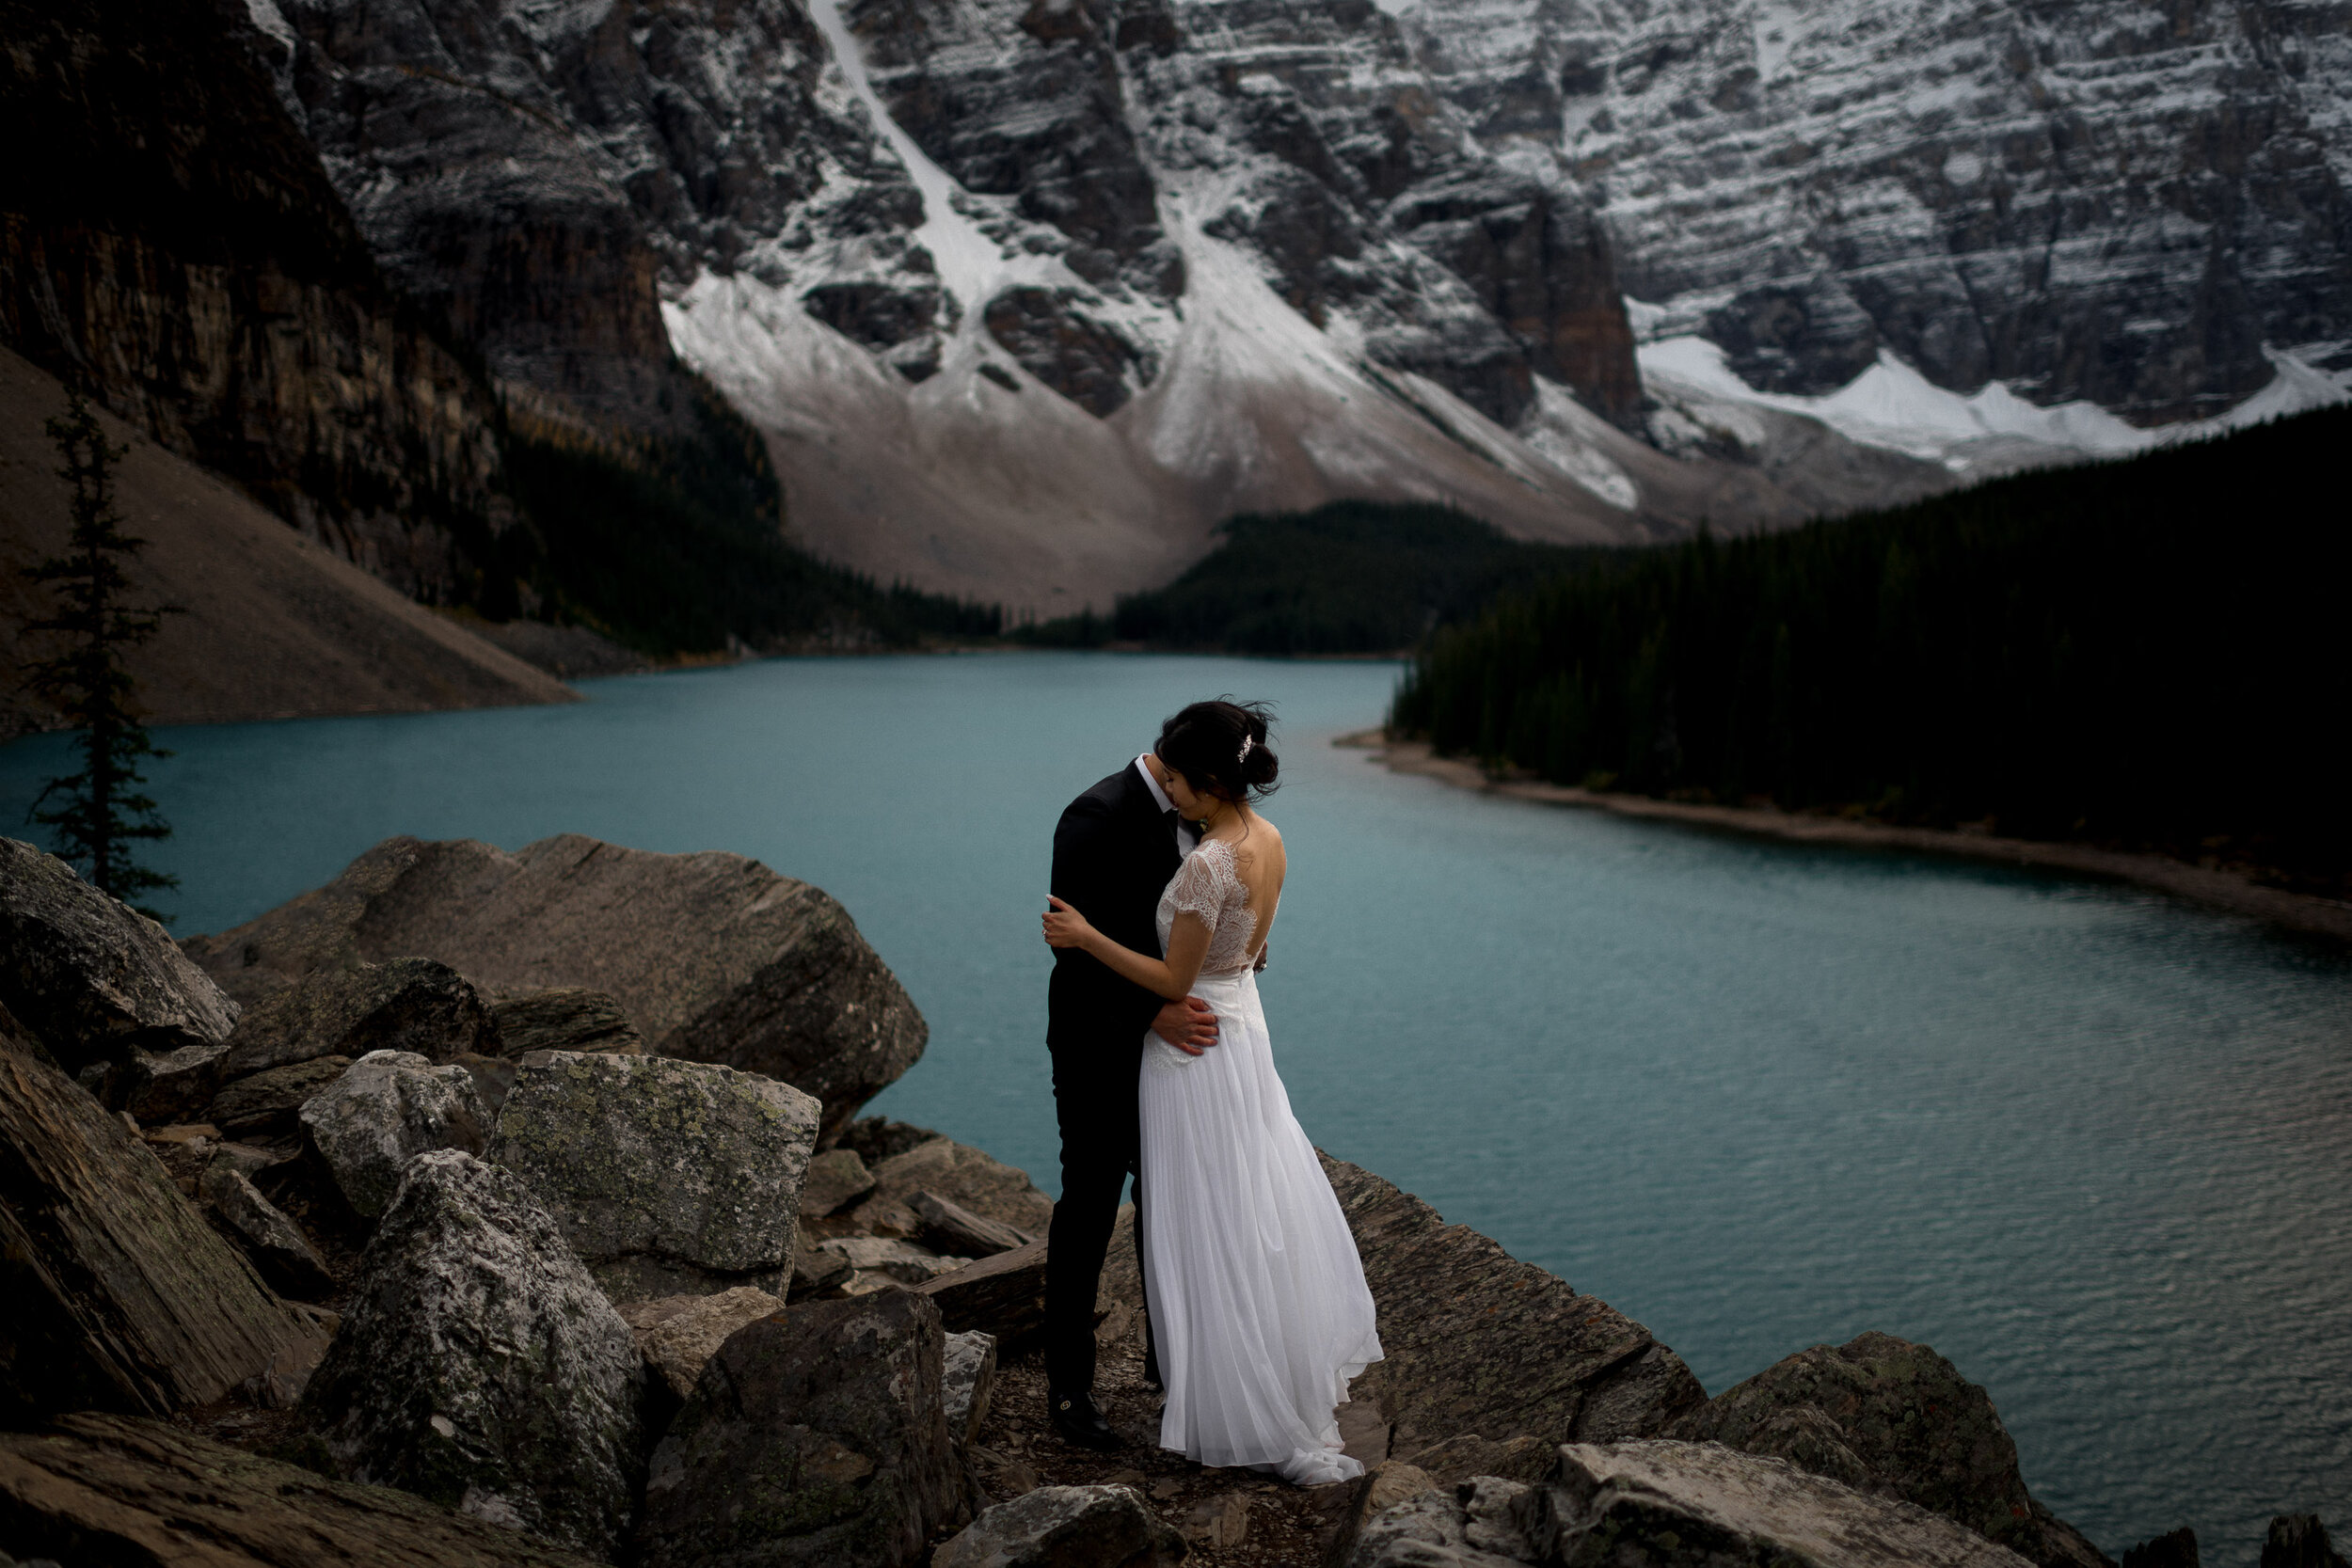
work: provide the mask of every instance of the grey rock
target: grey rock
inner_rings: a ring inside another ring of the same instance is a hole
[[[154,1125],[183,1122],[206,1111],[215,1097],[230,1047],[227,1041],[184,1045],[167,1053],[133,1050],[113,1076],[109,1098],[119,1101],[121,1108],[141,1123]]]
[[[329,1480],[309,1470],[216,1443],[163,1421],[83,1412],[64,1417],[46,1432],[0,1433],[0,1534],[13,1553],[46,1553],[68,1563],[106,1562],[127,1568],[178,1568],[196,1560],[226,1565],[335,1563],[354,1568],[589,1568],[594,1560],[560,1550],[517,1531],[455,1513],[405,1492]]]
[[[980,1216],[949,1200],[927,1191],[918,1191],[911,1196],[908,1206],[922,1223],[921,1239],[938,1253],[972,1259],[1009,1251],[1037,1239],[1026,1231]]]
[[[943,1400],[951,1433],[961,1447],[975,1442],[991,1408],[997,1368],[995,1338],[981,1332],[952,1333],[946,1336],[943,1361]]]
[[[1004,1354],[1015,1354],[1029,1347],[1042,1331],[1044,1320],[1044,1289],[1048,1243],[1041,1239],[1013,1251],[981,1259],[912,1288],[937,1303],[948,1332],[983,1331],[996,1338]]]
[[[781,1293],[791,1275],[800,1182],[814,1146],[820,1111],[816,1100],[784,1084],[723,1066],[650,1056],[550,1052],[526,1057],[500,1115],[489,1158],[520,1175],[553,1213],[574,1249],[615,1299],[714,1291],[745,1284]]]
[[[1235,1549],[1246,1544],[1249,1534],[1251,1499],[1248,1493],[1234,1491],[1201,1500],[1190,1509],[1178,1528],[1180,1534],[1190,1544],[1207,1550]]]
[[[933,1130],[877,1117],[860,1118],[843,1127],[834,1146],[854,1151],[867,1168],[945,1135]]]
[[[61,1411],[93,1409],[159,1415],[220,1398],[282,1357],[316,1356],[311,1325],[275,1296],[182,1193],[143,1143],[59,1070],[12,1044],[0,1051],[0,1420],[31,1425]],[[15,1032],[0,1014],[0,1036]]]
[[[353,1480],[397,1486],[465,1513],[506,1524],[609,1560],[623,1542],[641,1473],[644,1370],[634,1338],[519,1178],[458,1149],[437,1149],[412,1160],[366,1251],[360,1285],[333,1347],[310,1384],[305,1405],[337,1462]]]
[[[300,1107],[342,1077],[351,1065],[351,1058],[331,1054],[259,1072],[228,1085],[216,1095],[207,1115],[225,1135],[237,1138],[270,1137],[294,1131]]]
[[[183,957],[160,926],[83,881],[65,862],[21,841],[0,837],[0,947],[9,958],[0,968],[0,1002],[71,1076],[95,1065],[125,1062],[134,1051],[167,1056],[184,1048],[211,1046],[229,1037],[239,1009],[206,974]]]
[[[1802,1564],[1805,1568],[2015,1568],[2025,1560],[1937,1513],[1861,1492],[1776,1461],[1738,1453],[1719,1445],[1646,1441],[1608,1446],[1563,1445],[1553,1477],[1535,1487],[1489,1477],[1475,1478],[1451,1491],[1428,1491],[1370,1520],[1348,1560],[1356,1568],[1482,1568],[1585,1560],[1636,1560],[1664,1568],[1719,1568],[1725,1563]]]
[[[403,958],[313,973],[257,1002],[239,1021],[221,1071],[227,1081],[329,1055],[356,1059],[376,1050],[405,1051],[439,1064],[466,1052],[497,1055],[499,1033],[487,1004],[465,978],[447,965],[429,958]]]
[[[2344,1568],[2344,1559],[2334,1549],[2324,1525],[2315,1514],[2275,1515],[2269,1524],[2260,1568]]]
[[[786,1303],[777,1296],[752,1287],[736,1287],[709,1295],[685,1295],[620,1304],[616,1309],[634,1332],[648,1367],[680,1405],[691,1395],[705,1365],[727,1338],[742,1326],[784,1311]]]
[[[916,1193],[929,1192],[984,1218],[1036,1236],[1042,1236],[1051,1225],[1053,1202],[1030,1181],[1025,1172],[998,1162],[982,1150],[944,1138],[933,1138],[872,1165],[879,1196],[912,1207]]]
[[[1187,1556],[1184,1540],[1152,1511],[1139,1493],[1127,1485],[1041,1486],[989,1509],[932,1554],[931,1568],[1168,1568]]]
[[[797,1243],[787,1299],[797,1302],[806,1297],[836,1291],[849,1283],[855,1272],[855,1265],[840,1253],[821,1249],[803,1235]]]
[[[203,1183],[204,1197],[231,1231],[264,1279],[282,1294],[303,1300],[322,1300],[337,1292],[338,1285],[330,1269],[300,1228],[262,1196],[234,1160],[216,1157],[207,1168]]]
[[[388,840],[362,856],[331,883],[230,932],[189,940],[187,952],[236,994],[255,999],[319,969],[419,952],[442,959],[492,994],[568,986],[600,989],[616,997],[656,1053],[683,1060],[717,1062],[786,1082],[822,1101],[827,1137],[919,1057],[928,1034],[919,1014],[840,905],[820,891],[730,853],[658,855],[564,834],[511,854],[473,841]]]
[[[643,1053],[646,1048],[643,1037],[617,1000],[606,992],[573,987],[560,987],[499,998],[493,1007],[500,1037],[499,1053],[515,1059],[538,1050]]]
[[[2030,1496],[2021,1476],[2015,1447],[1987,1394],[1930,1348],[1883,1334],[1865,1333],[1842,1347],[1818,1346],[1786,1358],[1678,1419],[1667,1435],[1695,1441],[1717,1441],[1740,1450],[1777,1458],[1855,1487],[1940,1513],[2046,1568],[2105,1568],[2106,1558]]]
[[[488,1142],[491,1120],[474,1087],[473,1076],[457,1065],[435,1067],[419,1053],[382,1050],[368,1053],[300,1107],[299,1119],[306,1140],[326,1167],[352,1212],[370,1220],[386,1212],[413,1156],[440,1148],[481,1154]]]
[[[1370,1172],[1325,1155],[1323,1161],[1355,1238],[1377,1310],[1385,1356],[1354,1384],[1350,1398],[1372,1402],[1393,1430],[1391,1451],[1405,1458],[1449,1437],[1476,1433],[1501,1442],[1515,1438],[1610,1440],[1657,1434],[1705,1401],[1704,1391],[1681,1361],[1638,1323],[1539,1268],[1516,1260],[1489,1239],[1463,1226],[1449,1226],[1428,1206]]]
[[[855,1149],[835,1147],[812,1156],[803,1179],[800,1212],[806,1218],[825,1217],[863,1199],[875,1190],[875,1180]]]
[[[1548,1479],[1556,1465],[1555,1446],[1527,1435],[1498,1443],[1472,1433],[1451,1438],[1409,1456],[1410,1466],[1423,1472],[1434,1486],[1452,1487],[1479,1475],[1533,1484]]]
[[[2200,1568],[2200,1556],[2194,1529],[2184,1527],[2126,1548],[2121,1557],[2121,1568]]]
[[[1438,1487],[1440,1483],[1419,1466],[1398,1460],[1386,1460],[1371,1465],[1362,1476],[1340,1485],[1316,1489],[1318,1510],[1327,1520],[1324,1561],[1334,1566],[1348,1563],[1368,1522]],[[1545,1446],[1546,1459],[1555,1461],[1550,1447]],[[1445,1491],[1454,1492],[1456,1483],[1446,1482]]]
[[[972,1260],[967,1258],[946,1258],[902,1241],[889,1238],[851,1236],[826,1240],[818,1243],[818,1250],[841,1258],[857,1273],[876,1275],[898,1284],[919,1285],[960,1270]]]
[[[809,1303],[739,1329],[722,1345],[653,1455],[635,1551],[644,1568],[683,1568],[718,1561],[748,1568],[796,1563],[820,1568],[882,1568],[913,1560],[959,1504],[961,1487],[940,1387],[944,1335],[936,1307],[914,1292],[888,1291],[847,1301]]]

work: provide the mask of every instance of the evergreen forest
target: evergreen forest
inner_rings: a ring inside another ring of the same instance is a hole
[[[2352,891],[2352,842],[2344,826],[2343,736],[2352,710],[2352,667],[2343,645],[2352,552],[2342,466],[2352,446],[2352,409],[2335,408],[2120,461],[2018,475],[1910,505],[1782,532],[1608,558],[1498,599],[1477,615],[1429,639],[1399,689],[1391,723],[1450,752],[1556,782],[1689,800],[1844,809],[1893,821],[2103,842],[2249,866],[2312,890]]]
[[[1220,525],[1217,547],[1166,588],[1120,597],[1110,616],[1084,614],[1021,630],[1022,641],[1052,646],[1096,646],[1115,641],[1182,651],[1216,651],[1271,656],[1396,654],[1417,646],[1433,629],[1471,615],[1510,583],[1562,573],[1619,551],[1514,541],[1470,515],[1440,505],[1341,500],[1303,513],[1238,515]]]

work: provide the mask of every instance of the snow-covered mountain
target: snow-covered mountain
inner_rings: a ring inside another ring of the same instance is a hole
[[[2087,401],[2141,425],[2217,415],[2278,377],[2280,356],[2340,378],[2352,365],[2352,42],[2343,5],[2289,0],[2153,5],[2128,0],[1417,0],[1402,18],[1418,61],[1489,145],[1560,149],[1602,215],[1629,294],[1656,308],[1651,335],[1703,337],[1744,383],[1772,393],[1829,394],[1893,356],[1935,386],[1970,394],[1994,382],[2038,405]]]
[[[671,356],[717,385],[766,436],[800,541],[866,571],[1051,616],[1172,577],[1228,514],[1353,496],[1451,499],[1525,537],[1623,541],[1764,525],[1916,495],[1976,472],[2138,436],[2098,407],[2047,415],[2035,404],[2090,398],[2137,420],[2217,411],[2268,383],[2275,356],[2328,397],[2350,318],[2342,175],[2322,107],[2343,97],[2342,37],[2190,10],[2131,48],[2121,1],[1751,7],[1687,0],[1430,0],[1396,17],[1362,0],[248,0],[284,46],[278,77],[384,267],[479,342],[516,407],[593,429],[657,429],[692,404]],[[1931,403],[1939,437],[1902,422]]]

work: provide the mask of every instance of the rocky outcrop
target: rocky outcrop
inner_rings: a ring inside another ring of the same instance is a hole
[[[231,1138],[269,1139],[296,1132],[298,1113],[303,1105],[339,1080],[352,1064],[349,1057],[328,1055],[255,1073],[224,1086],[214,1099],[205,1116]]]
[[[502,1107],[488,1158],[519,1175],[541,1197],[573,1248],[615,1301],[719,1291],[744,1284],[782,1293],[791,1271],[801,1179],[816,1138],[818,1102],[788,1085],[725,1067],[647,1056],[551,1052],[527,1056]]]
[[[1349,1560],[1353,1568],[1500,1568],[1508,1563],[1639,1562],[1661,1568],[1721,1568],[1724,1564],[1800,1564],[1806,1568],[2019,1568],[2025,1560],[1935,1513],[1866,1494],[1777,1462],[1736,1453],[1720,1446],[1648,1441],[1612,1446],[1563,1445],[1553,1475],[1540,1487],[1482,1477],[1450,1491],[1427,1491],[1368,1522]]]
[[[492,1007],[498,1031],[498,1050],[487,1053],[518,1057],[535,1051],[607,1052],[626,1054],[644,1053],[644,1039],[617,1000],[605,992],[574,987],[558,987],[501,998]]]
[[[1066,1565],[1101,1564],[1107,1568],[1171,1568],[1187,1555],[1184,1540],[1152,1511],[1139,1493],[1125,1485],[1043,1486],[987,1510],[931,1556],[932,1568],[1062,1568]]]
[[[383,1050],[369,1053],[301,1106],[297,1116],[307,1143],[325,1165],[352,1212],[370,1220],[381,1215],[391,1202],[414,1156],[439,1148],[483,1154],[492,1123],[466,1069],[453,1065],[436,1067],[415,1053]]]
[[[499,1055],[499,1030],[486,1003],[458,973],[430,958],[398,958],[387,961],[317,971],[260,1000],[239,1019],[220,1070],[225,1082],[327,1055],[358,1058],[376,1051],[412,1053],[433,1063],[445,1063],[463,1052]]]
[[[2296,7],[2155,13],[2116,1],[1772,10],[1719,0],[1565,8],[1538,0],[1420,0],[1403,23],[1435,86],[1494,144],[1565,147],[1615,239],[1628,293],[1664,309],[1657,330],[1706,335],[1752,385],[1778,391],[1832,390],[1892,350],[1939,385],[1967,391],[1997,379],[2042,404],[2086,397],[2144,423],[2217,412],[2270,380],[2265,343],[2343,371],[2352,302],[2352,132],[2343,111],[2348,46],[2334,24]]]
[[[913,1208],[916,1195],[927,1193],[947,1200],[985,1219],[1038,1237],[1050,1227],[1053,1203],[1020,1169],[1002,1164],[979,1149],[935,1134],[904,1150],[872,1164],[877,1196]]]
[[[352,1480],[399,1486],[439,1504],[611,1560],[624,1539],[641,1470],[644,1367],[633,1337],[518,1178],[458,1150],[438,1150],[414,1159],[367,1249],[360,1287],[332,1349],[307,1389],[306,1405],[336,1461]]]
[[[671,1396],[674,1408],[691,1395],[703,1369],[718,1349],[738,1328],[784,1311],[785,1302],[778,1296],[755,1288],[738,1286],[711,1294],[683,1295],[621,1304],[617,1311],[634,1331],[647,1366]]]
[[[1391,1427],[1390,1452],[1405,1460],[1443,1440],[1470,1433],[1498,1441],[1521,1436],[1603,1441],[1657,1435],[1705,1401],[1704,1391],[1680,1359],[1631,1320],[1538,1268],[1513,1259],[1497,1243],[1464,1226],[1448,1226],[1425,1204],[1370,1172],[1325,1155],[1323,1164],[1350,1224],[1378,1312],[1378,1329],[1386,1357],[1353,1385],[1352,1398],[1372,1401]]]
[[[232,994],[253,1002],[317,970],[403,954],[435,956],[491,993],[590,985],[614,995],[657,1054],[724,1064],[787,1083],[824,1102],[820,1139],[830,1139],[865,1101],[918,1059],[928,1034],[920,1015],[841,907],[822,892],[733,854],[659,855],[565,834],[508,853],[473,841],[388,840],[358,859],[333,882],[230,932],[189,940],[185,949]]]
[[[230,1036],[239,1010],[204,974],[183,957],[160,926],[83,881],[66,863],[22,841],[0,838],[0,943],[8,959],[0,969],[0,1002],[70,1075],[118,1070],[143,1057],[166,1057],[186,1050],[200,1057]],[[151,1076],[172,1070],[158,1064]]]
[[[410,594],[441,603],[514,596],[512,578],[490,572],[513,516],[499,492],[498,404],[465,356],[387,288],[270,66],[288,52],[246,6],[208,0],[156,18],[120,0],[14,1],[0,9],[0,33],[13,43],[0,68],[0,142],[52,150],[0,172],[0,337],[39,365],[91,391],[163,445],[230,476],[285,519]]]
[[[158,1415],[219,1398],[276,1366],[309,1365],[319,1353],[312,1327],[280,1303],[179,1191],[159,1163],[121,1122],[56,1069],[13,1045],[0,1050],[0,1410],[11,1423],[36,1420],[65,1410],[92,1409]],[[13,1032],[0,1013],[0,1032]]]
[[[2124,1550],[2121,1557],[2121,1568],[2200,1568],[2200,1557],[2194,1529],[2184,1528],[2153,1538]]]
[[[1868,1332],[1840,1347],[1818,1346],[1786,1358],[1681,1418],[1667,1435],[1693,1441],[1716,1441],[1742,1451],[1776,1458],[1854,1487],[1940,1513],[2045,1568],[2112,1568],[2105,1555],[2030,1496],[2020,1473],[2016,1450],[1989,1397],[1931,1349],[1885,1335]]]
[[[914,1193],[908,1206],[923,1226],[920,1233],[923,1243],[942,1255],[978,1258],[1012,1250],[1037,1239],[1026,1232],[974,1213],[961,1206],[925,1190]]]
[[[717,1560],[750,1568],[789,1564],[826,1568],[882,1568],[913,1560],[958,1506],[961,1487],[940,1392],[943,1331],[937,1307],[914,1292],[888,1291],[848,1301],[805,1304],[737,1331],[709,1361],[691,1397],[654,1452],[635,1551],[645,1568],[677,1568]]]
[[[1047,1242],[1041,1239],[1017,1249],[984,1259],[914,1286],[913,1290],[936,1303],[949,1332],[985,1331],[1009,1353],[1032,1347],[1043,1329]]]
[[[875,1191],[875,1180],[856,1149],[838,1146],[812,1157],[803,1177],[800,1212],[803,1218],[821,1218],[857,1203]]]
[[[353,1568],[590,1568],[593,1560],[559,1550],[520,1532],[451,1512],[405,1492],[332,1481],[291,1465],[253,1455],[156,1420],[87,1413],[63,1417],[49,1432],[0,1433],[0,1538],[13,1555],[136,1568],[174,1568],[197,1561],[230,1568],[331,1561]]]
[[[337,1292],[338,1281],[307,1235],[255,1187],[249,1176],[232,1162],[215,1159],[203,1179],[203,1196],[213,1213],[218,1216],[267,1283],[284,1295],[304,1300],[325,1300]]]
[[[2314,1513],[2274,1516],[2269,1525],[2261,1560],[2261,1568],[2344,1568],[2344,1558],[2333,1548],[2328,1530]]]

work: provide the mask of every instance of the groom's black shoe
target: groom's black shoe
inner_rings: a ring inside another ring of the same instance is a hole
[[[1125,1448],[1125,1442],[1105,1419],[1091,1394],[1083,1392],[1072,1394],[1049,1392],[1050,1416],[1056,1432],[1065,1440],[1076,1446],[1102,1451],[1111,1451]]]

